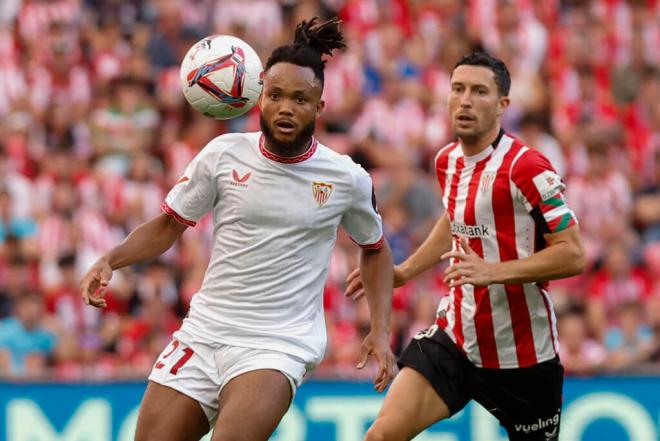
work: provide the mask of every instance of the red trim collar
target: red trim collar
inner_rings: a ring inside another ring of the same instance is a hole
[[[304,161],[308,159],[314,154],[316,150],[318,145],[318,141],[314,138],[312,138],[312,141],[308,150],[300,155],[293,157],[283,157],[275,154],[267,150],[265,147],[264,141],[265,139],[262,133],[259,140],[259,148],[262,154],[267,158],[274,161],[287,164],[298,163]]]

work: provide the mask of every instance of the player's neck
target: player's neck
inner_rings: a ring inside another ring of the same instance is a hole
[[[309,150],[313,141],[312,136],[307,140],[299,143],[295,145],[279,143],[273,140],[269,140],[268,138],[265,138],[264,143],[264,148],[271,153],[280,157],[286,158],[290,158],[299,156],[303,154]]]
[[[473,156],[478,154],[493,144],[496,139],[497,139],[501,129],[501,125],[498,123],[493,126],[489,131],[483,134],[478,138],[474,139],[458,137],[465,156]]]

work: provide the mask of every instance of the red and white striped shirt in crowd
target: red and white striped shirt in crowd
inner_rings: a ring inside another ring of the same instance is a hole
[[[347,97],[354,93],[361,94],[365,80],[362,61],[357,54],[349,50],[335,55],[329,60],[324,73],[325,78],[324,83],[323,98],[325,102],[325,111],[332,113],[342,112],[345,107]]]
[[[282,31],[283,27],[283,18],[281,6],[277,0],[253,0],[249,2],[249,7],[246,7],[246,2],[243,0],[218,0],[217,5],[216,12],[214,16],[214,31],[217,33],[231,33],[233,25],[242,25],[245,29],[245,35],[250,36],[252,44],[259,48],[259,42],[274,41]]]
[[[11,113],[14,109],[14,105],[27,95],[27,85],[22,71],[18,63],[18,53],[14,37],[10,31],[0,27],[0,117]]]
[[[27,40],[37,40],[43,37],[49,31],[49,26],[53,23],[64,23],[68,25],[74,25],[68,29],[75,30],[82,17],[82,11],[81,2],[73,0],[39,1],[29,0],[24,2],[18,16],[18,25],[21,37]]]
[[[539,22],[534,13],[534,8],[532,2],[528,0],[515,0],[511,7],[515,9],[518,21],[516,28],[510,31],[504,32],[498,24],[498,16],[502,7],[497,0],[471,0],[468,9],[468,21],[472,27],[479,30],[482,44],[484,48],[492,53],[499,53],[505,44],[512,44],[515,48],[516,57],[515,61],[516,67],[526,72],[538,72],[545,58],[548,41],[547,31],[543,24]],[[559,3],[555,0],[543,2],[546,3]]]
[[[373,0],[352,0],[345,3],[341,8],[338,14],[347,29],[358,33],[362,38],[369,32],[376,28],[380,18],[379,8],[377,2]]]
[[[20,102],[27,94],[28,89],[22,71],[17,65],[0,63],[0,116],[4,116],[10,114],[15,108],[16,104]]]
[[[566,205],[563,198],[564,184],[547,159],[540,153],[501,131],[495,142],[476,155],[465,156],[459,142],[450,144],[442,149],[436,157],[436,167],[444,204],[450,221],[454,250],[459,248],[459,236],[466,237],[472,249],[488,262],[498,262],[525,258],[546,246],[542,234],[561,231],[577,223],[573,213]],[[555,357],[558,350],[556,320],[546,284],[539,282],[514,285],[493,284],[486,287],[478,287],[468,284],[455,288],[439,302],[437,323],[476,366],[488,368],[514,368],[531,366]]]
[[[53,101],[63,103],[68,106],[85,106],[90,102],[92,95],[92,85],[87,67],[82,65],[76,65],[70,67],[69,71],[64,75],[60,76],[48,69],[42,66],[37,67],[27,75],[30,103],[37,111],[44,111],[51,107]]]
[[[351,129],[351,137],[356,142],[360,142],[373,135],[377,141],[388,143],[395,148],[401,150],[409,149],[411,142],[423,136],[426,126],[424,110],[418,101],[408,98],[402,98],[393,104],[381,98],[375,98],[367,101],[363,109]]]

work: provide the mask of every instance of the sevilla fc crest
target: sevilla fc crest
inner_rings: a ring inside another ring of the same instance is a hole
[[[331,184],[320,182],[313,182],[312,185],[314,199],[315,199],[320,207],[324,205],[327,201],[332,193],[333,185]]]

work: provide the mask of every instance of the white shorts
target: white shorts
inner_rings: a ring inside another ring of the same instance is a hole
[[[247,372],[262,369],[271,369],[279,371],[289,380],[293,397],[306,372],[305,361],[288,354],[271,350],[240,347],[219,344],[212,346],[196,341],[187,334],[179,331],[174,334],[174,339],[166,347],[159,356],[148,379],[157,383],[174,389],[194,399],[199,403],[207,417],[212,429],[218,414],[218,397],[224,386],[234,378]]]

